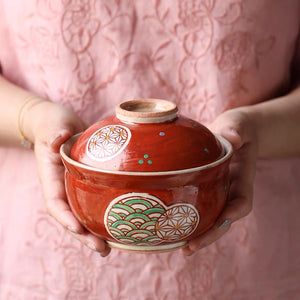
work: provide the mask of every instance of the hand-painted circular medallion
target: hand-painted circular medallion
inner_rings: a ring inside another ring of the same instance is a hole
[[[119,154],[125,149],[129,142],[131,137],[131,132],[127,127],[119,125],[108,125],[103,127],[98,130],[90,137],[88,141],[86,150],[87,154],[91,159],[99,161],[105,161],[109,160],[113,158]]]
[[[158,198],[152,195],[144,193],[128,193],[115,198],[108,207],[105,213],[104,219],[104,223],[107,230],[114,239],[121,243],[132,245],[146,246],[151,245],[155,245],[167,242],[176,242],[184,239],[192,234],[198,226],[200,218],[197,210],[193,205],[185,203],[179,203],[168,207]]]

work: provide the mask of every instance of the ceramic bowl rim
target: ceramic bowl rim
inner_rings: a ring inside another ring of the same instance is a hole
[[[74,144],[79,137],[82,133],[79,133],[69,138],[65,143],[60,146],[60,154],[62,158],[70,164],[76,167],[79,167],[83,169],[99,173],[114,174],[118,175],[135,176],[155,176],[174,175],[178,175],[188,173],[196,172],[209,169],[217,166],[230,159],[233,154],[233,148],[230,142],[222,136],[214,134],[221,144],[226,154],[219,159],[211,163],[197,167],[185,169],[169,171],[153,171],[149,172],[129,171],[107,170],[94,167],[84,164],[74,160],[67,155],[65,150],[66,144]]]

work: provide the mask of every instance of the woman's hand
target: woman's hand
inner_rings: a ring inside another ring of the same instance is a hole
[[[210,129],[214,132],[223,136],[231,142],[234,148],[234,153],[230,167],[230,178],[231,184],[228,201],[223,211],[212,228],[201,236],[191,241],[184,249],[184,253],[187,255],[191,254],[197,250],[210,244],[218,239],[229,230],[231,223],[245,216],[251,211],[252,205],[253,185],[255,173],[255,168],[257,157],[262,158],[288,158],[300,156],[300,141],[299,137],[300,123],[300,86],[299,84],[286,95],[247,107],[241,107],[227,111],[222,114],[211,124]]]
[[[228,200],[223,211],[216,221],[213,227],[202,235],[190,241],[183,249],[184,255],[191,255],[196,251],[211,244],[217,240],[227,232],[233,222],[249,214],[252,209],[253,188],[255,173],[258,148],[256,127],[253,119],[253,115],[247,113],[247,108],[237,108],[225,112],[218,117],[209,127],[213,132],[226,138],[233,146],[234,152],[230,166],[230,187]]]
[[[60,145],[66,141],[71,136],[82,131],[86,128],[86,124],[72,111],[57,104],[47,101],[38,101],[24,114],[24,126],[30,127],[28,135],[32,135],[34,142],[34,149],[37,161],[39,174],[43,190],[47,211],[53,217],[71,234],[77,239],[93,250],[98,251],[103,256],[109,255],[110,249],[105,242],[85,230],[76,219],[71,211],[67,201],[64,183],[64,167],[60,158],[59,151]]]

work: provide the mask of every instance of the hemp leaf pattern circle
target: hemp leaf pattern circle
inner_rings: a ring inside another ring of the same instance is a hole
[[[93,159],[102,161],[111,159],[120,153],[127,145],[131,136],[129,129],[125,128],[124,126],[116,125],[110,125],[103,127],[95,132],[90,138],[87,144],[87,154]]]

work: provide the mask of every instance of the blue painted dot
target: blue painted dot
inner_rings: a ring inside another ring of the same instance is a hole
[[[161,136],[165,136],[165,132],[160,132],[159,135]]]
[[[207,153],[211,152],[206,148],[203,150]]]
[[[146,159],[150,156],[147,154],[145,154],[144,157]]]
[[[86,224],[88,222],[85,220],[83,220],[83,223]]]
[[[77,218],[81,221],[82,221],[80,217]]]
[[[138,162],[139,164],[143,164],[144,162],[141,158]]]
[[[148,160],[148,162],[147,160],[148,164],[152,164],[152,160]]]

